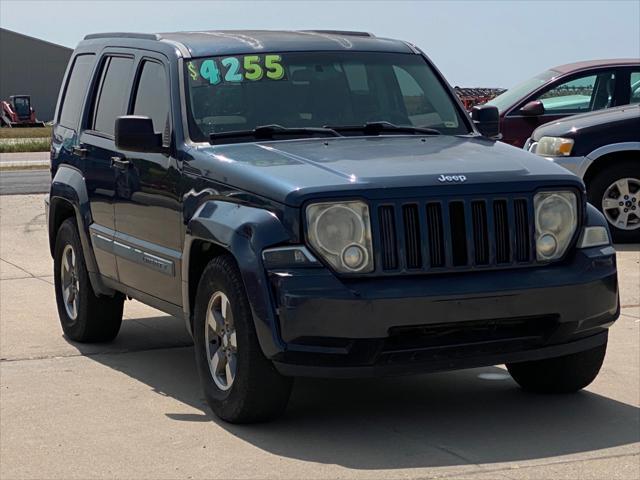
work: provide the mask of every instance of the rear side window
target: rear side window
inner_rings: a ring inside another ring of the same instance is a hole
[[[133,58],[121,57],[108,57],[104,64],[102,76],[94,108],[93,122],[91,126],[93,130],[113,136],[115,121],[118,116],[125,114],[129,92],[128,88],[133,62]]]
[[[163,64],[151,61],[144,61],[137,85],[133,113],[135,115],[149,116],[152,119],[155,133],[160,133],[164,132],[166,128],[168,120],[170,104],[169,92],[166,74]]]
[[[640,72],[632,72],[630,76],[630,103],[634,104],[636,103],[640,103]]]
[[[95,54],[85,54],[79,55],[75,58],[67,84],[61,107],[58,123],[63,126],[73,129],[77,127],[87,87],[90,77],[95,59]]]

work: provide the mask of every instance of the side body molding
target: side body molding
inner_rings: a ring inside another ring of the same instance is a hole
[[[113,295],[114,291],[103,284],[90,240],[89,227],[93,221],[89,203],[89,199],[84,178],[81,172],[73,166],[61,165],[52,180],[50,191],[49,209],[47,222],[50,250],[52,255],[54,254],[56,231],[56,209],[71,206],[74,210],[83,251],[83,255],[94,291],[99,294],[108,295]]]
[[[191,248],[194,241],[201,240],[210,242],[226,249],[234,256],[240,270],[251,308],[259,341],[265,356],[272,357],[285,349],[279,333],[279,326],[272,309],[271,295],[267,276],[263,267],[261,253],[263,249],[289,241],[291,236],[279,219],[275,214],[267,210],[223,201],[211,200],[204,203],[198,208],[189,222],[185,238],[182,271],[183,286],[182,290],[185,319],[189,323],[191,319],[189,296],[189,269]]]

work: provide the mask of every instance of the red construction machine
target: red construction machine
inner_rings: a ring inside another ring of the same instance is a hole
[[[1,109],[0,112],[0,126],[12,128],[21,127],[44,127],[44,122],[37,120],[35,112],[31,105],[31,100],[29,95],[11,95],[8,100],[0,102]]]

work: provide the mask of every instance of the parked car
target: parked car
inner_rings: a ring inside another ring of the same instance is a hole
[[[405,42],[353,32],[299,32],[230,31],[156,34],[98,34],[86,36],[71,56],[56,112],[51,157],[52,180],[47,210],[50,251],[54,259],[55,292],[62,329],[69,339],[82,342],[110,341],[119,333],[125,297],[131,297],[183,319],[194,339],[196,363],[207,402],[218,416],[230,422],[250,422],[274,417],[284,410],[295,376],[351,377],[416,373],[505,363],[514,379],[526,390],[558,393],[579,391],[595,378],[605,357],[608,329],[619,315],[615,250],[611,247],[605,217],[587,202],[582,181],[562,167],[494,140],[499,131],[498,110],[491,106],[476,107],[470,119],[438,70],[420,50]],[[589,298],[575,303],[587,290]]]
[[[543,156],[575,173],[583,179],[586,185],[588,201],[602,211],[609,223],[614,240],[620,242],[640,242],[640,105],[634,104],[575,116],[544,125],[535,130],[525,145],[525,149]]]
[[[614,59],[580,62],[555,67],[531,78],[491,100],[486,104],[497,106],[500,112],[502,141],[521,148],[536,127],[564,117],[632,103],[640,103],[640,59]]]

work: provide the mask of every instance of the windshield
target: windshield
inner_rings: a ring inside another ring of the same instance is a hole
[[[298,52],[287,53],[200,58],[186,62],[185,68],[190,137],[196,141],[207,141],[212,133],[252,130],[259,126],[276,125],[288,128],[302,128],[345,125],[354,126],[374,122],[388,122],[398,126],[411,126],[432,128],[443,134],[469,134],[469,127],[461,117],[459,109],[425,60],[420,55],[408,54],[361,52]]]
[[[509,89],[505,92],[486,103],[490,105],[496,106],[501,113],[520,101],[532,92],[549,81],[559,73],[552,70],[548,70],[529,79]]]

